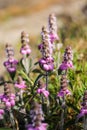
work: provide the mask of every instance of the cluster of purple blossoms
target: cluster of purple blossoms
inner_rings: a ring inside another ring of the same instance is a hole
[[[80,112],[81,113],[77,116],[77,120],[78,119],[86,115],[87,115],[87,90],[84,92],[83,101],[81,105],[82,105]]]
[[[44,119],[43,113],[42,110],[41,104],[39,104],[35,102],[34,102],[32,106],[32,108],[30,112],[30,116],[32,121],[32,124],[27,125],[27,130],[46,130],[47,128],[47,124],[46,123],[42,123],[42,122]]]
[[[42,38],[42,42],[38,47],[42,54],[42,58],[39,60],[39,64],[42,70],[43,69],[45,71],[52,71],[54,68],[54,63],[53,65],[54,61],[52,57],[53,48],[51,43],[50,40],[49,34],[48,30],[44,27],[42,27],[42,34],[41,32]]]
[[[20,51],[21,54],[24,55],[30,55],[31,51],[29,44],[29,35],[23,31],[21,34],[21,41],[22,45]]]
[[[39,94],[43,94],[47,99],[49,95],[49,93],[46,89],[46,85],[44,84],[43,83],[40,79],[38,82],[38,86],[37,93]]]
[[[51,42],[52,43],[55,41],[59,41],[59,38],[57,34],[57,27],[56,18],[54,13],[53,13],[49,15],[48,23],[49,31]]]
[[[4,103],[6,107],[6,109],[9,109],[7,110],[11,109],[11,106],[12,108],[15,104],[15,94],[11,93],[9,86],[6,82],[4,85],[4,94],[0,97],[2,102],[4,102]]]
[[[67,95],[71,95],[71,93],[68,88],[68,83],[66,75],[64,75],[66,74],[62,75],[60,85],[61,85],[60,90],[57,95],[57,97],[63,97]]]
[[[18,76],[17,82],[15,83],[15,87],[19,89],[25,89],[26,87],[25,80],[24,82],[21,76]]]
[[[72,63],[73,59],[73,55],[72,50],[70,46],[69,46],[67,47],[66,47],[63,59],[62,63],[59,67],[59,70],[67,70],[69,68],[73,68],[74,66],[73,65],[73,61]]]
[[[14,51],[11,45],[7,44],[6,45],[6,53],[8,60],[4,62],[4,65],[9,73],[15,73],[16,71],[17,66],[18,62],[18,61],[14,59]]]
[[[3,109],[0,109],[0,119],[3,119],[4,111]]]

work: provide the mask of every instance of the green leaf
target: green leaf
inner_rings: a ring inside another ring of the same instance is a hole
[[[36,86],[38,82],[44,75],[42,72],[41,74],[39,74],[34,83],[34,88]]]
[[[29,73],[29,57],[25,57],[22,59],[22,63],[24,67],[27,74]]]
[[[38,73],[42,73],[40,69],[35,69],[31,72]]]
[[[22,71],[18,71],[18,74],[22,76],[23,78],[24,79],[25,79],[30,83],[33,85],[33,82],[24,71],[20,70]]]

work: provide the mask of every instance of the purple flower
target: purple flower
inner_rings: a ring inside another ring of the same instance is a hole
[[[54,33],[50,33],[50,35],[51,43],[52,43],[57,40],[58,42],[59,40],[59,38],[57,34],[56,33],[52,34]]]
[[[15,72],[17,67],[18,61],[14,59],[15,60],[10,61],[8,60],[4,62],[4,65],[9,73]]]
[[[55,68],[54,67],[53,61],[54,63],[53,58],[47,57],[49,58],[42,58],[39,60],[39,64],[41,68],[45,71],[51,71]]]
[[[82,117],[85,115],[87,115],[87,109],[81,108],[79,115],[78,114],[77,119],[81,118]]]
[[[67,61],[63,61],[61,65],[59,66],[59,70],[67,70],[68,68],[72,68],[73,70],[74,67],[72,61],[66,62]]]
[[[30,47],[28,46],[30,45],[25,45],[21,47],[20,52],[22,55],[30,55],[31,51]]]
[[[47,91],[45,87],[43,88],[38,88],[37,91],[38,94],[42,94],[47,98],[49,96],[49,92]]]
[[[4,111],[3,109],[0,109],[0,119],[3,119]]]
[[[71,95],[71,92],[69,91],[67,85],[68,87],[67,77],[64,73],[61,78],[60,86],[61,84],[60,90],[57,94],[57,97],[63,97],[67,95]]]
[[[4,62],[4,65],[9,73],[12,74],[16,72],[16,68],[17,68],[18,61],[14,59],[14,51],[11,45],[7,44],[6,45],[6,53],[8,60]]]
[[[57,34],[57,25],[56,18],[54,13],[53,13],[49,15],[48,23],[49,29],[50,39],[52,44],[54,41],[59,41],[59,38]]]
[[[67,70],[68,68],[72,68],[73,69],[74,68],[72,60],[73,60],[73,57],[72,50],[70,46],[68,46],[65,50],[65,51],[62,63],[59,67],[59,70]]]
[[[31,51],[29,44],[29,37],[28,33],[25,33],[24,30],[21,34],[21,40],[22,46],[20,50],[20,53],[23,55],[30,55]]]
[[[38,48],[41,52],[42,53],[42,57],[39,61],[39,64],[42,70],[43,69],[45,71],[52,71],[54,68],[54,63],[53,65],[54,62],[52,56],[53,50],[53,46],[50,41],[49,31],[44,27],[42,27],[42,34],[41,32],[42,38],[42,42],[38,47]]]
[[[80,120],[78,119],[86,115],[87,115],[87,89],[84,93],[83,100],[80,112],[78,116],[77,115],[77,120]]]
[[[39,46],[38,44],[38,48],[41,52],[43,49],[43,45],[42,42]]]
[[[40,126],[34,127],[33,128],[32,124],[30,124],[26,126],[27,130],[47,130],[47,124],[46,123],[42,123]]]
[[[22,89],[26,88],[25,81],[23,81],[20,83],[21,84],[15,83],[15,87],[20,88],[18,89]]]
[[[16,83],[15,82],[15,87],[16,87],[20,89],[25,89],[26,88],[25,81],[22,80],[21,76],[18,76],[18,79]]]
[[[11,93],[13,94],[10,94],[10,97],[9,97],[4,94],[3,95],[1,99],[3,103],[4,101],[5,104],[7,109],[9,109],[15,105],[15,94]]]
[[[71,92],[67,89],[65,90],[61,90],[57,93],[57,97],[64,97],[66,95],[71,95]]]

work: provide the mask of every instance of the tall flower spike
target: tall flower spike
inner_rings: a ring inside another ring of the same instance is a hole
[[[53,62],[54,62],[52,56],[53,49],[52,45],[50,41],[48,30],[44,27],[42,27],[42,34],[41,32],[42,38],[42,42],[39,46],[39,48],[42,53],[42,57],[39,61],[39,64],[41,68],[45,71],[52,71],[54,67]]]
[[[46,89],[46,85],[44,84],[43,83],[41,80],[39,80],[38,85],[37,93],[42,94],[47,98],[49,95],[49,93]]]
[[[81,113],[77,116],[77,120],[78,119],[86,115],[87,115],[87,90],[84,92],[83,101],[81,105],[82,105],[80,112]]]
[[[66,47],[63,59],[62,63],[59,67],[59,70],[67,70],[69,68],[73,68],[73,61],[72,63],[73,59],[73,55],[72,50],[70,46],[69,46],[67,47]]]
[[[6,53],[8,60],[4,62],[4,66],[5,66],[7,70],[11,75],[11,77],[13,73],[13,77],[14,77],[16,70],[18,62],[18,61],[14,59],[14,51],[11,45],[10,44],[6,44]]]
[[[48,24],[50,35],[51,43],[52,43],[57,40],[58,42],[59,40],[59,38],[57,34],[57,27],[56,18],[54,13],[53,13],[49,15]]]
[[[46,130],[47,128],[47,124],[46,123],[42,123],[42,122],[44,119],[42,110],[41,105],[42,104],[39,104],[35,102],[34,102],[32,106],[32,108],[30,112],[30,116],[32,121],[32,124],[27,125],[27,130]]]
[[[9,86],[6,82],[4,85],[4,94],[2,96],[2,100],[1,98],[2,102],[4,102],[7,109],[11,109],[11,106],[12,108],[15,104],[15,94],[11,93]]]
[[[47,57],[51,55],[52,53],[52,48],[53,50],[50,40],[49,32],[45,26],[44,27],[43,25],[41,34],[42,38],[42,42],[39,46],[40,51],[41,49],[42,55],[43,57]]]
[[[20,50],[20,53],[23,55],[30,55],[31,51],[29,44],[29,37],[28,33],[25,33],[24,30],[21,34],[21,40],[22,46]]]
[[[71,92],[69,91],[67,86],[68,86],[67,78],[66,75],[62,75],[60,85],[61,85],[60,90],[57,95],[59,97],[64,97],[66,95],[71,95]]]

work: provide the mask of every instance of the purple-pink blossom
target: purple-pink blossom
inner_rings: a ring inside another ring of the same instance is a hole
[[[18,76],[18,80],[16,81],[15,86],[16,87],[20,89],[25,89],[26,87],[25,81],[23,81],[21,76]]]
[[[49,92],[45,89],[47,88],[38,88],[37,91],[37,93],[42,94],[47,98],[49,96]]]
[[[28,33],[27,33],[23,31],[21,34],[21,41],[22,47],[21,45],[20,53],[23,55],[30,55],[31,51],[29,44],[29,37]]]
[[[54,33],[50,33],[50,35],[51,43],[52,43],[57,40],[58,42],[59,40],[59,38],[57,34],[56,33],[52,34]]]
[[[45,123],[43,123],[39,126],[34,127],[32,124],[30,124],[26,126],[27,130],[47,130],[47,124]]]
[[[47,57],[49,58],[42,58],[39,60],[39,64],[41,68],[45,71],[52,71],[54,68],[54,62],[53,58]]]
[[[83,101],[81,104],[81,107],[80,112],[77,117],[77,120],[82,117],[86,115],[87,115],[87,90],[84,92]]]
[[[15,94],[11,93],[10,96],[11,97],[9,97],[4,94],[3,95],[2,94],[1,101],[5,103],[7,109],[9,109],[15,105]]]
[[[16,72],[18,61],[14,59],[14,51],[11,45],[10,44],[6,44],[6,53],[8,60],[4,62],[4,65],[9,73],[11,74]]]
[[[3,119],[4,111],[3,109],[0,109],[0,119]]]
[[[59,70],[63,71],[64,70],[68,70],[68,68],[72,68],[73,69],[74,68],[73,64],[72,60],[73,62],[73,57],[72,50],[70,46],[68,46],[67,48],[66,46],[65,52],[63,58],[63,60],[59,67]]]
[[[73,63],[72,61],[66,62],[68,61],[63,61],[61,65],[59,67],[60,70],[67,70],[68,68],[72,68],[73,69],[74,68]]]
[[[68,89],[64,90],[62,89],[57,93],[57,97],[64,97],[66,95],[71,95],[71,93]]]
[[[49,30],[50,40],[53,45],[53,42],[58,41],[59,41],[59,37],[57,33],[57,21],[54,13],[53,13],[49,15],[48,24]]]
[[[4,64],[4,65],[9,73],[15,72],[17,68],[18,61],[14,59],[13,61],[13,58],[10,62],[10,60],[5,61]]]
[[[77,117],[77,119],[78,119],[84,116],[85,115],[87,115],[87,109],[81,108],[80,112]]]
[[[60,90],[57,94],[57,97],[63,97],[67,95],[71,95],[71,93],[68,88],[67,85],[68,87],[67,77],[64,73],[61,78],[60,85]]]
[[[28,46],[30,45],[25,45],[21,47],[20,52],[22,55],[30,55],[31,51],[30,47]]]

